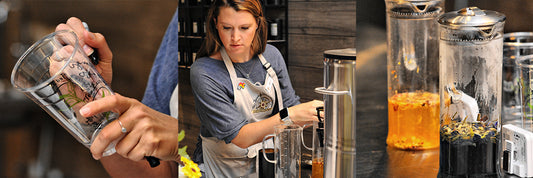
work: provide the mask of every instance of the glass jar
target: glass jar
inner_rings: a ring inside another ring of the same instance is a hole
[[[438,24],[434,19],[444,12],[443,8],[444,2],[440,0],[386,0],[388,49],[387,53],[388,63],[388,129],[387,144],[397,149],[416,150],[435,148],[439,147],[439,102],[438,85],[439,81],[438,64]]]
[[[443,14],[437,19],[440,25],[440,105],[441,115],[440,122],[440,177],[497,177],[499,172],[499,150],[501,123],[501,116],[503,33],[504,22],[506,17],[500,13],[492,11],[482,10],[476,7],[468,7],[463,9]]]

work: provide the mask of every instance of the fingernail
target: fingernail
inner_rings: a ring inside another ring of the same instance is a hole
[[[94,40],[95,39],[95,35],[93,33],[89,32],[88,31],[88,35],[91,40]]]
[[[92,48],[87,45],[84,45],[83,48],[84,52],[89,55],[90,54],[92,54],[93,50]]]
[[[90,112],[89,108],[85,107],[82,107],[79,111],[82,116],[86,117],[89,113]]]
[[[98,160],[99,160],[93,153],[92,155],[93,159]]]

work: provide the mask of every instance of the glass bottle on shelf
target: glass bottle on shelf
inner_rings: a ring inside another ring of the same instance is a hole
[[[192,22],[192,36],[199,36],[198,29],[198,21],[194,20]]]

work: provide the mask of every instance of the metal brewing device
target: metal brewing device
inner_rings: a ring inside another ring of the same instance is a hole
[[[349,49],[345,49],[329,50],[324,52],[324,87],[316,88],[316,92],[324,95],[325,129],[325,143],[324,168],[324,177],[355,177],[356,173],[356,95],[356,83],[355,79],[356,63],[356,51],[353,47]]]

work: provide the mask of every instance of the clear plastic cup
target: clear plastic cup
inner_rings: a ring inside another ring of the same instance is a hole
[[[118,117],[118,113],[108,112],[101,113],[90,117],[83,117],[78,110],[87,103],[113,94],[112,90],[102,78],[80,46],[76,34],[72,31],[63,30],[52,33],[46,36],[31,46],[20,58],[16,64],[12,72],[11,79],[12,85],[18,90],[22,92],[36,103],[51,116],[75,138],[81,143],[89,148],[94,139],[103,128]],[[115,153],[115,141],[107,147],[103,155],[107,156]]]

